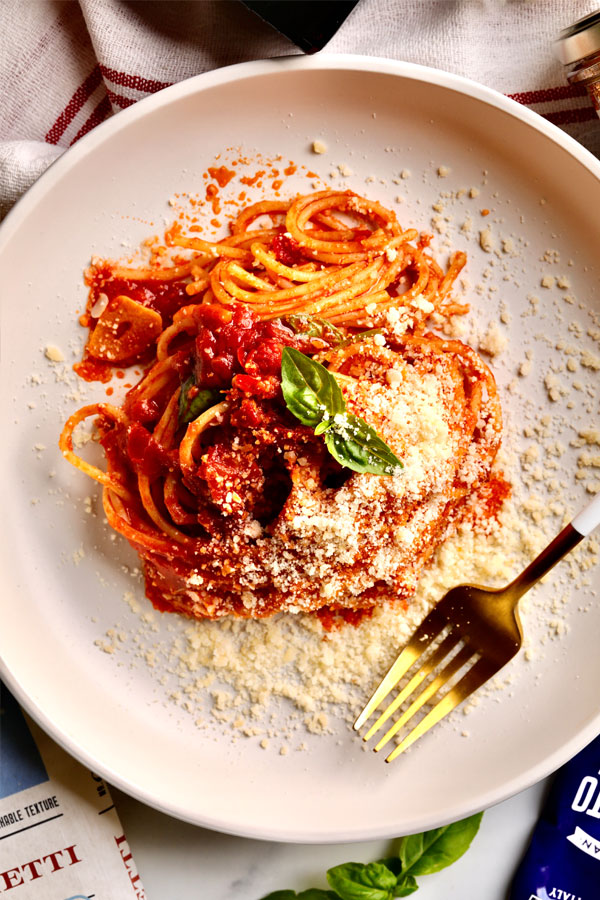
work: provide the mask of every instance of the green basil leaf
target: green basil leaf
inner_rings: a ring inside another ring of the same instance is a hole
[[[402,862],[403,875],[422,875],[434,873],[453,863],[463,855],[469,847],[478,830],[483,813],[478,813],[456,823],[416,835],[408,836],[401,839],[399,849],[399,857]]]
[[[408,896],[418,890],[418,885],[415,878],[411,875],[406,875],[399,878],[395,891],[394,896],[398,898]]]
[[[344,335],[339,329],[326,319],[309,315],[293,314],[281,318],[281,322],[297,334],[305,336],[309,338],[314,337],[318,337],[336,345],[341,343],[344,339]]]
[[[385,442],[378,436],[375,430],[362,419],[346,412],[346,405],[340,388],[334,376],[324,366],[294,348],[284,347],[282,354],[281,372],[283,397],[289,410],[304,424],[314,428],[317,435],[324,434],[327,448],[331,454],[340,464],[357,472],[381,475],[392,474],[403,465]]]
[[[278,890],[268,894],[264,896],[261,900],[295,900],[299,896],[295,891],[291,890]]]
[[[339,900],[338,895],[331,891],[312,888],[298,893],[292,890],[281,890],[270,893],[260,900]]]
[[[342,900],[394,900],[397,881],[396,875],[385,865],[379,862],[365,864],[352,862],[337,866],[327,871],[327,878],[330,885]]]
[[[332,891],[312,888],[301,892],[297,895],[298,900],[339,900],[338,896]]]
[[[325,434],[325,443],[330,453],[341,465],[360,473],[368,473],[380,475],[390,475],[402,467],[402,463],[384,441],[378,436],[376,431],[362,419],[353,415],[348,414],[343,417],[336,417],[333,428]]]
[[[387,856],[383,859],[379,859],[376,861],[387,868],[399,879],[402,874],[402,863],[398,856]]]
[[[387,867],[398,879],[402,873],[402,865],[401,860],[397,857],[388,857],[377,860],[379,863]]]
[[[186,424],[192,421],[207,409],[219,402],[221,392],[217,389],[201,389],[190,398],[189,395],[191,388],[196,386],[196,381],[192,374],[181,386],[178,407],[178,425]]]
[[[331,429],[334,425],[334,420],[329,418],[322,420],[316,427],[314,433],[318,436],[326,432]]]
[[[345,402],[340,387],[332,374],[322,365],[294,348],[284,347],[282,354],[282,364],[281,368],[283,397],[288,408],[303,424],[316,428],[322,421],[327,422],[345,411]]]

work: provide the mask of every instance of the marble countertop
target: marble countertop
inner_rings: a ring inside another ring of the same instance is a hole
[[[330,866],[349,861],[367,862],[383,857],[390,846],[383,842],[322,845],[288,844],[253,840],[209,831],[171,818],[112,788],[112,794],[145,889],[147,900],[182,900],[186,897],[208,900],[258,900],[271,891],[287,888],[299,891],[312,887],[326,887],[325,872]],[[506,900],[512,876],[526,847],[539,813],[546,783],[543,781],[485,812],[479,832],[469,850],[459,861],[442,872],[419,878],[418,900]]]

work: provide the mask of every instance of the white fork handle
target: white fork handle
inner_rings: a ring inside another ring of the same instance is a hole
[[[600,493],[598,493],[591,502],[584,507],[575,517],[570,524],[578,533],[585,537],[591,533],[600,523]]]

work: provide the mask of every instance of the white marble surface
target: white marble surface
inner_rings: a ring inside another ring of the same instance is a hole
[[[392,842],[377,842],[327,845],[285,844],[258,841],[213,832],[178,821],[144,805],[113,788],[112,793],[149,900],[170,900],[188,897],[198,900],[258,900],[271,891],[288,888],[300,891],[310,887],[326,887],[325,872],[330,866],[349,861],[368,862],[386,855]],[[512,876],[526,847],[539,813],[546,782],[542,782],[486,811],[479,832],[467,854],[455,864],[440,873],[419,878],[418,900],[506,900]]]

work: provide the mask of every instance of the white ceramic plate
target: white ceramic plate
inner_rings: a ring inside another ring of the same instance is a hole
[[[600,604],[579,612],[588,601],[573,584],[566,584],[568,634],[547,643],[532,663],[518,662],[518,686],[481,704],[468,720],[468,740],[462,718],[438,729],[392,766],[364,751],[345,723],[331,736],[307,736],[307,751],[285,755],[263,751],[256,741],[221,738],[198,730],[180,708],[162,702],[156,679],[143,664],[131,669],[93,644],[115,621],[126,627],[134,616],[120,598],[132,582],[121,566],[135,562],[131,552],[82,511],[91,485],[61,459],[55,444],[64,418],[80,401],[43,352],[48,343],[62,348],[69,366],[80,353],[83,335],[75,320],[86,299],[81,274],[92,253],[117,256],[163,226],[172,213],[166,201],[178,192],[202,190],[201,173],[232,145],[250,156],[281,154],[333,181],[392,204],[400,194],[403,221],[428,228],[435,213],[430,207],[445,189],[453,195],[440,214],[452,243],[469,250],[471,285],[485,284],[474,314],[498,320],[500,306],[510,309],[509,346],[495,368],[508,405],[528,391],[524,411],[547,408],[568,452],[581,391],[549,401],[544,378],[556,355],[555,343],[590,342],[590,305],[599,303],[600,164],[570,138],[529,111],[483,87],[448,74],[387,60],[320,55],[240,65],[207,74],[173,87],[119,114],[78,143],[37,182],[1,226],[0,279],[3,293],[2,370],[3,417],[2,618],[0,641],[4,679],[34,718],[70,752],[124,790],[172,815],[212,828],[254,837],[315,842],[372,839],[423,830],[482,809],[537,781],[572,755],[599,731],[597,635],[600,631]],[[524,334],[538,331],[548,339],[533,362],[535,371],[512,396],[506,390],[523,358]],[[564,288],[539,286],[545,274],[569,277],[574,300],[560,317],[553,312]],[[497,238],[508,235],[504,254],[483,254],[475,237],[487,222]],[[571,512],[585,499],[585,483],[568,482]],[[558,477],[570,477],[578,450],[562,455]],[[532,291],[549,309],[528,317]],[[171,617],[159,618],[157,639],[168,640]],[[316,137],[328,146],[323,156],[310,152]],[[306,189],[306,177],[299,174],[290,189]],[[587,579],[597,585],[598,571],[591,569]],[[560,384],[574,375],[557,373]]]

